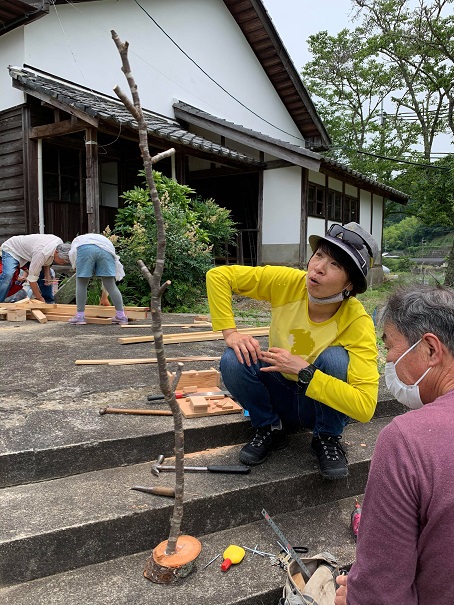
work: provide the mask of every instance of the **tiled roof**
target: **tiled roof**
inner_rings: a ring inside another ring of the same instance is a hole
[[[138,124],[121,102],[116,99],[47,74],[27,68],[10,67],[9,71],[12,78],[21,84],[21,88],[31,95],[38,93],[46,97],[51,105],[53,99],[88,115],[105,121],[119,124],[138,130]],[[181,127],[177,122],[157,115],[143,108],[148,131],[151,135],[161,138],[173,144],[179,144],[201,150],[215,155],[258,167],[264,165],[254,158],[189,132]]]

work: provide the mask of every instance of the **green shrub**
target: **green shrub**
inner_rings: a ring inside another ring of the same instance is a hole
[[[193,309],[205,294],[205,274],[213,265],[214,254],[219,254],[227,243],[232,243],[235,235],[235,225],[230,216],[230,211],[219,207],[212,199],[204,200],[194,196],[194,191],[155,171],[154,178],[160,200],[166,235],[166,248],[163,281],[169,280],[173,283],[165,292],[162,301],[162,311],[187,312]],[[153,206],[147,186],[135,188],[124,193],[125,206],[117,212],[113,234],[108,234],[113,241],[125,269],[126,276],[119,286],[126,304],[148,305],[150,301],[150,289],[137,264],[137,260],[142,259],[152,273],[155,265],[157,244],[156,233],[156,223]],[[145,176],[142,170],[139,176]]]
[[[390,269],[390,271],[398,273],[409,272],[411,271],[415,264],[409,257],[395,258],[391,258],[387,257],[383,259],[384,264]]]

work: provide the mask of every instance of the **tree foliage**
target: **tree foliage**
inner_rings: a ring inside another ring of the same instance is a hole
[[[205,200],[195,197],[193,189],[182,185],[154,170],[153,175],[160,200],[166,235],[166,260],[163,276],[163,280],[171,280],[172,284],[165,292],[163,298],[163,311],[187,312],[198,303],[205,288],[205,275],[208,269],[212,267],[214,255],[221,254],[226,243],[232,243],[235,232],[235,226],[227,209],[219,207],[212,199]],[[135,301],[135,304],[149,305],[149,286],[137,266],[137,258],[142,259],[147,266],[154,267],[156,259],[156,220],[148,187],[137,187],[122,194],[126,204],[117,213],[114,232],[116,239],[115,244],[125,268],[126,276],[119,286],[126,301]]]
[[[331,153],[336,159],[347,162],[349,166],[410,194],[413,200],[406,209],[389,203],[386,210],[390,224],[412,214],[426,225],[452,226],[452,158],[448,157],[433,168],[426,168],[431,162],[433,143],[439,133],[454,133],[454,31],[453,0],[351,0],[356,11],[355,19],[360,24],[352,30],[343,30],[336,36],[329,36],[327,32],[320,32],[307,40],[314,59],[303,68],[302,75],[306,85],[315,98],[319,110],[333,141]],[[448,265],[448,274],[454,274],[454,247]],[[411,162],[420,163],[415,168]]]

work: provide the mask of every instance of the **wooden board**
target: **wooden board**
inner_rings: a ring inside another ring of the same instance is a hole
[[[22,321],[26,321],[26,310],[24,309],[10,309],[8,310],[7,311],[7,321],[11,321],[15,322]]]
[[[112,325],[110,316],[106,318],[98,317],[85,317],[86,324]],[[71,319],[72,315],[63,315],[59,314],[47,313],[46,317],[48,321],[56,321],[67,322]]]
[[[150,364],[157,363],[157,358],[129,358],[127,359],[105,359],[83,360],[76,360],[74,365],[99,365],[103,364],[112,365],[122,365],[145,364]],[[209,361],[217,361],[222,358],[219,356],[190,356],[188,357],[172,357],[166,358],[166,362],[186,362]]]
[[[190,324],[179,323],[173,324],[162,324],[161,328],[162,327],[170,327],[191,328],[212,327],[212,324],[208,322],[204,323],[205,322],[198,322],[200,323]],[[146,328],[151,329],[153,325],[149,324],[123,324],[120,328]]]
[[[37,309],[32,309],[30,312],[31,316],[35,318],[39,323],[47,323],[48,319],[46,315],[41,311]]]
[[[163,335],[163,344],[176,344],[186,342],[208,341],[215,340],[220,340],[224,339],[222,331],[207,331],[203,332],[198,332],[190,334],[185,333],[171,334]],[[154,336],[140,336],[138,337],[119,337],[118,342],[122,344],[130,344],[146,342],[154,342]],[[269,325],[268,327],[252,328],[239,328],[237,332],[249,334],[253,336],[269,336]]]

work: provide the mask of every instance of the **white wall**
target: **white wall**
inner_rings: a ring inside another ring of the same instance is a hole
[[[141,4],[188,55],[225,89],[256,113],[294,136],[290,137],[255,116],[224,92],[183,55],[132,0],[102,1],[50,6],[48,15],[16,31],[25,34],[24,54],[13,43],[6,54],[1,54],[2,72],[9,63],[21,66],[24,62],[34,67],[101,92],[114,96],[112,89],[117,83],[124,90],[129,92],[121,67],[120,58],[110,33],[113,28],[122,40],[130,43],[129,57],[132,69],[139,88],[143,107],[173,118],[172,101],[179,99],[215,115],[272,136],[301,144],[300,134],[236,23],[221,0],[143,0]]]
[[[24,28],[18,28],[0,37],[0,111],[24,103],[24,94],[16,89],[12,88],[12,81],[8,69],[8,65],[17,65],[21,66],[24,61],[23,57],[24,35]]]
[[[263,200],[263,219],[262,244],[299,244],[300,238],[301,212],[301,167],[289,167],[285,168],[264,171]]]
[[[371,205],[372,205],[371,197],[372,197],[370,192],[362,190],[360,190],[360,212],[359,210],[360,223],[364,229],[370,232],[371,231],[372,211]]]
[[[380,251],[376,258],[376,264],[381,265],[382,236],[383,226],[383,218],[384,202],[383,197],[377,195],[373,195],[373,209],[372,222],[373,220],[372,234],[378,245]]]

